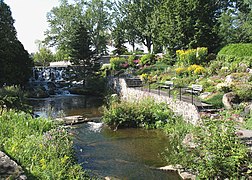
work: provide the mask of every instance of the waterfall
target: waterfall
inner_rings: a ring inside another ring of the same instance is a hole
[[[70,94],[68,90],[66,89],[69,87],[69,83],[68,81],[69,77],[67,73],[67,67],[33,67],[32,72],[32,76],[29,81],[31,86],[34,88],[41,88],[39,89],[45,91],[50,95],[68,95]]]

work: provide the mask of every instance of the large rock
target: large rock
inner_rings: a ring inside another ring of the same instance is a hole
[[[252,114],[252,102],[250,102],[244,109],[244,114],[247,115]]]
[[[181,165],[177,165],[173,166],[174,165],[168,165],[170,166],[166,166],[158,168],[160,170],[172,172],[174,172],[178,174],[182,180],[194,180],[196,179],[196,175],[193,174],[187,171],[185,171]]]
[[[20,166],[15,162],[9,158],[6,154],[0,151],[0,179],[11,179],[22,180],[26,180],[27,178],[24,174],[24,172]]]
[[[239,98],[234,92],[230,92],[225,94],[224,93],[222,100],[222,101],[224,105],[225,109],[229,110],[233,109],[234,105],[238,103],[239,103]]]

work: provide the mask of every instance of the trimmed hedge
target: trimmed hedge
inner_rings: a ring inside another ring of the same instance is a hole
[[[222,48],[219,52],[217,56],[217,59],[222,61],[229,62],[234,62],[234,61],[238,62],[242,62],[251,67],[252,65],[252,44],[247,43],[247,44],[240,43],[238,44],[230,44]]]

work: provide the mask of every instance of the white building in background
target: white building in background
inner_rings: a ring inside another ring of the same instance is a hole
[[[59,61],[55,62],[50,62],[50,65],[48,66],[53,67],[66,67],[72,65],[70,61]]]

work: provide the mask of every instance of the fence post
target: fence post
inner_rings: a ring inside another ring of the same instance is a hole
[[[181,87],[179,87],[180,89],[180,102],[182,98],[182,96]]]
[[[150,83],[148,83],[148,92],[150,92]]]
[[[168,90],[169,88],[169,99],[171,94],[171,92],[170,94],[171,88],[169,86]]]
[[[192,104],[194,104],[193,93],[193,87],[192,89],[192,93],[191,91],[192,95]]]
[[[158,95],[160,95],[160,91],[161,87],[159,85],[158,87]]]

